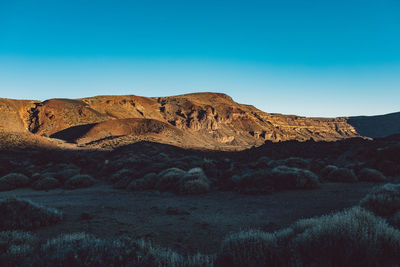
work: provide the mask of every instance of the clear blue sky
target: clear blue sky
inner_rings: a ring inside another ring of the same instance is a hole
[[[400,111],[400,0],[333,0],[225,1],[213,0],[191,1],[164,1],[40,0],[0,0],[0,97],[44,100],[49,98],[62,97],[74,98],[107,94],[132,94],[148,96],[160,96],[202,91],[224,92],[232,96],[237,102],[252,104],[267,112],[319,116],[370,115]]]

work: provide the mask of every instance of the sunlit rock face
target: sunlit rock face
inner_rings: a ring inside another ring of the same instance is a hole
[[[0,110],[2,114],[0,121],[0,130],[4,132],[22,132],[64,140],[70,143],[76,143],[82,146],[107,146],[111,141],[114,147],[144,140],[171,144],[184,147],[215,149],[243,149],[263,144],[267,140],[275,142],[291,140],[305,141],[312,139],[316,141],[331,141],[360,136],[359,132],[349,122],[354,120],[347,118],[309,118],[291,115],[273,114],[265,113],[252,106],[236,103],[228,95],[217,93],[196,93],[167,97],[142,97],[133,95],[121,96],[101,96],[79,99],[51,99],[43,102],[0,99]]]

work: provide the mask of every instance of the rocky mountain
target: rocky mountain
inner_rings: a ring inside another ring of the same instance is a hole
[[[385,137],[396,133],[400,133],[400,112],[395,112],[397,113],[392,113],[383,115],[373,116],[363,116],[349,117],[348,121],[356,130],[359,134],[363,136],[367,136],[373,138]]]
[[[194,93],[168,97],[142,97],[133,95],[119,96],[100,96],[78,99],[51,99],[44,102],[0,99],[0,131],[18,133],[31,134],[44,137],[47,141],[53,139],[62,140],[83,147],[114,147],[145,140],[176,145],[183,147],[230,150],[242,149],[263,144],[267,139],[275,142],[291,140],[305,141],[309,139],[331,141],[363,135],[363,131],[359,132],[354,121],[360,121],[360,119],[348,118],[309,118],[291,115],[274,114],[266,113],[250,105],[238,104],[227,95],[218,93]]]

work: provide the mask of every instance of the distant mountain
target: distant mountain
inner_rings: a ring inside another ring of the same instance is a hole
[[[370,116],[361,116],[349,117],[348,123],[352,125],[361,136],[365,136],[373,138],[385,137],[394,134],[400,133],[400,112],[395,112],[397,113],[392,113],[384,115]]]
[[[273,114],[266,113],[250,105],[239,104],[233,101],[228,95],[217,93],[194,93],[190,94],[167,97],[142,97],[133,95],[121,96],[101,96],[78,99],[51,99],[44,102],[0,99],[0,132],[6,132],[31,134],[45,138],[46,142],[53,140],[61,140],[83,147],[116,147],[145,140],[184,147],[229,150],[234,149],[243,149],[263,144],[267,139],[275,142],[293,140],[305,141],[311,139],[318,141],[333,141],[351,137],[370,136],[366,130],[376,126],[368,127],[368,121],[358,117],[344,118],[309,118],[291,115]],[[381,134],[389,134],[396,129],[388,120],[385,130],[381,129]],[[379,115],[373,122],[380,123]],[[397,127],[400,121],[397,114]]]

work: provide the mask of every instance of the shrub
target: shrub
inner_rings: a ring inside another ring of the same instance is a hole
[[[256,162],[251,164],[252,167],[256,169],[261,169],[270,167],[269,166],[269,164],[271,160],[267,157],[265,156],[263,156],[259,158]]]
[[[163,171],[158,174],[159,178],[156,184],[156,188],[161,191],[171,191],[175,192],[179,190],[179,185],[181,181],[186,174],[186,172],[178,168],[170,168]]]
[[[336,168],[338,169],[334,169],[327,175],[326,179],[333,182],[346,182],[351,183],[359,181],[354,173],[354,171],[347,168]]]
[[[60,186],[60,182],[56,179],[52,177],[44,177],[42,178],[41,178],[34,183],[32,187],[37,190],[48,190],[57,188]]]
[[[149,190],[155,188],[156,184],[158,180],[158,175],[155,173],[149,173],[144,176],[144,177],[137,179],[133,180],[127,187],[128,190],[132,191],[136,191]]]
[[[37,238],[30,234],[30,233],[18,231],[7,231],[3,232],[0,232],[0,266],[19,266],[23,265],[22,261],[30,256],[30,255],[37,245],[38,241]]]
[[[278,166],[272,170],[272,178],[274,182],[274,187],[279,190],[288,189],[309,189],[318,188],[320,185],[318,177],[310,171],[296,168],[292,168],[284,166]]]
[[[287,252],[285,248],[287,242],[286,237],[291,231],[285,231],[285,230],[272,233],[268,233],[257,230],[249,230],[229,235],[221,244],[221,249],[217,256],[215,264],[217,266],[229,267],[252,266],[289,266],[290,255],[285,255]]]
[[[21,199],[7,199],[0,202],[0,214],[2,214],[2,217],[0,221],[0,230],[16,230],[20,229],[24,230],[35,229],[39,227],[54,224],[62,220],[63,217],[61,212],[55,209],[50,208],[46,208],[36,204],[30,201]]]
[[[399,210],[391,216],[392,217],[387,218],[389,224],[394,227],[398,229],[400,229],[400,210]]]
[[[386,217],[392,215],[397,211],[400,210],[400,185],[388,184],[383,185],[383,186],[376,188],[370,193],[366,196],[360,201],[360,205],[366,209],[371,211],[380,216],[384,216]]]
[[[400,261],[400,232],[387,224],[384,219],[375,216],[362,208],[356,207],[345,211],[316,218],[300,220],[287,229],[272,233],[251,230],[228,236],[223,242],[216,261],[216,266],[368,266],[394,266]]]
[[[324,160],[320,159],[314,159],[310,162],[309,166],[309,170],[317,174],[322,175],[322,171],[326,165],[326,162]],[[321,178],[323,178],[322,176]]]
[[[304,266],[392,266],[400,261],[400,231],[389,226],[384,219],[377,217],[363,209],[357,207],[335,214],[309,219],[301,220],[292,227],[297,234],[292,240],[293,247],[299,256]]]
[[[24,187],[29,185],[31,181],[26,175],[19,173],[10,173],[0,178],[0,191],[5,191],[12,190],[17,188]]]
[[[134,178],[131,176],[125,176],[115,183],[114,182],[113,188],[118,189],[122,189],[127,188],[127,186],[131,183]]]
[[[203,170],[204,169],[198,168],[193,168],[188,171],[183,177],[180,184],[179,193],[184,194],[200,194],[209,192],[210,188],[210,182]]]
[[[280,166],[278,165],[283,165],[289,167],[304,169],[307,169],[309,166],[309,162],[306,160],[302,158],[294,157],[276,161],[278,164],[272,167]]]
[[[199,254],[194,256],[184,257],[170,250],[152,246],[151,243],[140,240],[136,240],[128,238],[122,238],[115,240],[100,239],[84,233],[79,233],[75,234],[65,234],[49,240],[41,246],[38,257],[35,258],[35,263],[39,266],[134,266],[212,266],[213,258]]]
[[[76,168],[72,168],[70,169],[66,169],[60,170],[55,173],[53,177],[57,179],[62,183],[63,183],[69,179],[70,178],[76,175],[80,174],[80,169]]]
[[[358,178],[360,181],[377,182],[384,182],[387,180],[385,176],[379,171],[374,169],[366,168],[362,168],[358,174]]]
[[[327,179],[327,178],[329,175],[333,170],[337,170],[339,168],[333,165],[328,165],[326,166],[322,169],[320,173],[320,177],[323,179]]]
[[[268,194],[273,192],[274,184],[271,171],[267,169],[255,171],[248,170],[242,175],[233,176],[232,179],[236,184],[236,190],[242,193],[249,194]]]
[[[95,184],[95,180],[92,176],[88,175],[86,175],[78,174],[69,179],[65,182],[65,188],[68,189],[86,188],[91,186]]]
[[[115,183],[127,177],[133,177],[134,173],[134,171],[130,169],[121,169],[109,178],[108,181],[114,184]]]

